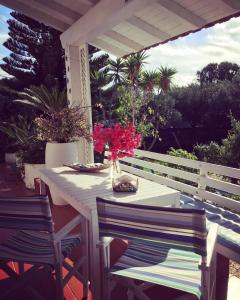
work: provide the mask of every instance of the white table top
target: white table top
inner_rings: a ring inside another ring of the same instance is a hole
[[[106,170],[96,173],[80,173],[67,167],[59,167],[61,168],[45,169],[39,171],[41,180],[56,191],[67,202],[87,217],[88,214],[91,214],[91,210],[96,210],[96,196],[109,200],[121,202],[129,202],[147,205],[164,206],[173,206],[178,207],[180,202],[180,192],[160,184],[138,177],[139,182],[138,192],[134,193],[117,193],[112,190],[112,182],[108,170]],[[138,176],[129,174],[134,177]]]

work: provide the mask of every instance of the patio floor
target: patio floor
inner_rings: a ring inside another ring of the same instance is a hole
[[[16,196],[27,195],[31,195],[37,193],[37,192],[27,190],[17,174],[12,168],[4,164],[0,164],[0,196],[8,196],[12,195]],[[44,271],[40,271],[33,276],[32,276],[29,283],[38,290],[43,297],[50,300],[56,299],[55,291],[54,287],[55,283],[53,278]],[[58,207],[60,206],[52,206],[52,212],[56,227],[56,230],[60,228],[75,216],[78,213],[70,206]],[[69,282],[64,291],[66,300],[77,300],[82,298],[82,284],[76,278],[72,278]],[[181,296],[179,292],[161,287],[156,287],[149,290],[148,295],[153,299],[159,299],[159,295],[161,295],[161,299],[168,300],[172,299],[177,296]],[[123,241],[115,240],[111,245],[111,261],[114,262],[126,247],[126,245]],[[0,294],[8,286],[14,284],[13,279],[8,279],[4,272],[0,270]],[[113,292],[113,300],[122,300],[126,299],[126,291],[124,288],[117,286]],[[22,291],[20,294],[19,291],[14,295],[6,299],[11,300],[19,300],[17,299],[26,300],[32,300],[35,298]],[[71,258],[74,261],[81,253],[76,248]],[[231,298],[229,296],[228,300],[238,300],[236,294],[232,293]],[[13,263],[10,265],[17,271],[17,266]],[[91,293],[90,291],[88,299],[91,300]],[[236,286],[236,279],[233,284]],[[216,299],[221,299],[217,297]],[[1,237],[1,230],[0,235]]]

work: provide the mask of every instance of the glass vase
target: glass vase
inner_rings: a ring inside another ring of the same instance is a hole
[[[117,181],[117,179],[121,176],[121,172],[119,160],[114,160],[112,161],[111,162],[110,172],[110,176],[112,180],[113,181]]]

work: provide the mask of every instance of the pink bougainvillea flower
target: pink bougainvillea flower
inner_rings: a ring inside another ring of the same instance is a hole
[[[127,127],[123,127],[120,123],[118,123],[109,128],[105,128],[102,123],[95,124],[92,136],[94,143],[94,147],[95,151],[101,153],[106,150],[107,150],[111,153],[108,157],[109,160],[116,160],[119,158],[128,157],[132,157],[134,154],[134,149],[140,146],[142,138],[141,134],[136,134],[135,129],[132,123],[129,123]]]

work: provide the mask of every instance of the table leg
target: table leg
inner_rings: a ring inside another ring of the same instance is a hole
[[[46,185],[41,179],[40,182],[40,195],[46,195],[47,194],[46,189]]]
[[[220,254],[217,254],[217,263],[216,282],[216,299],[219,300],[227,300],[228,283],[229,277],[229,259]]]
[[[91,283],[92,299],[95,300],[100,300],[102,297],[102,287],[100,259],[100,250],[98,246],[99,242],[99,238],[98,221],[97,211],[93,211],[91,217],[91,219],[89,223],[89,233],[90,255],[90,275]]]

